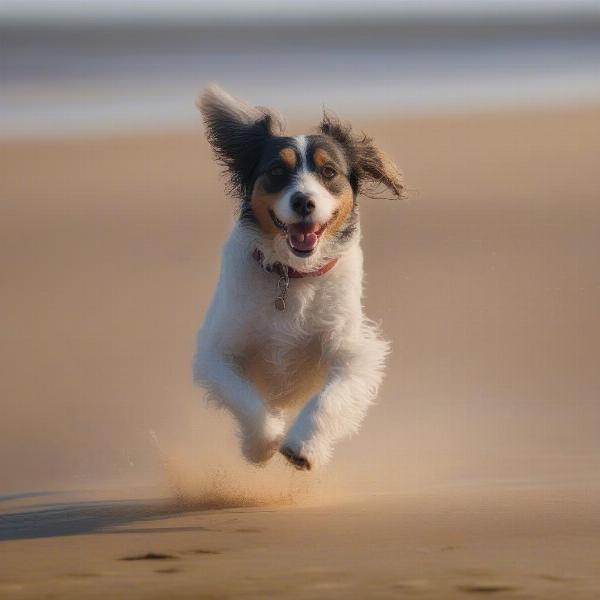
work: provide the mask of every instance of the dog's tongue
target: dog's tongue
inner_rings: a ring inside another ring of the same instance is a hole
[[[319,238],[318,234],[320,227],[318,224],[290,224],[288,227],[288,237],[290,244],[294,249],[305,252],[313,250],[317,244]]]

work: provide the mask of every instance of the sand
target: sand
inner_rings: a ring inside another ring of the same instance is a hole
[[[2,542],[2,598],[226,598],[230,597],[341,598],[466,598],[487,595],[502,598],[597,598],[600,587],[599,560],[600,518],[597,499],[577,492],[566,496],[563,490],[544,489],[492,490],[486,487],[459,491],[438,490],[431,494],[401,495],[352,499],[330,505],[213,510],[155,517],[162,509],[156,504],[119,505],[40,510],[35,514],[41,522],[79,521],[79,529],[71,535]],[[12,518],[21,524],[20,535],[35,534],[32,522],[25,526],[23,514]],[[151,515],[141,519],[141,511]]]
[[[240,461],[231,419],[206,407],[189,380],[193,340],[217,277],[219,252],[231,221],[231,206],[199,130],[102,138],[2,143],[0,258],[3,344],[0,357],[0,598],[159,597],[425,597],[597,598],[600,593],[600,372],[599,265],[600,253],[600,108],[570,110],[419,118],[361,123],[402,166],[410,192],[408,202],[368,201],[362,202],[368,314],[380,321],[394,348],[384,388],[360,435],[340,445],[330,468],[309,475],[290,470],[280,459],[258,472]],[[168,557],[126,560],[152,553]]]

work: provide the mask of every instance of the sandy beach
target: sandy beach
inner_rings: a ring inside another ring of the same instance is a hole
[[[382,393],[360,435],[339,445],[332,464],[318,473],[296,473],[278,458],[261,470],[242,463],[231,418],[206,407],[189,374],[194,337],[217,279],[220,251],[232,219],[233,201],[227,198],[200,128],[149,134],[1,142],[0,296],[3,344],[0,350],[0,598],[103,598],[356,597],[593,599],[600,596],[600,316],[600,107],[353,121],[371,134],[402,167],[410,194],[406,202],[366,200],[361,204],[365,255],[367,313],[379,322],[394,347]],[[292,122],[288,131],[299,132],[311,124]]]
[[[597,489],[566,493],[564,489],[491,489],[487,486],[465,490],[436,490],[429,493],[353,498],[331,505],[214,510],[169,514],[157,503],[99,504],[40,510],[26,518],[20,513],[11,520],[20,523],[20,535],[35,534],[34,520],[56,525],[79,522],[79,530],[65,537],[48,534],[44,537],[3,542],[2,598],[266,598],[474,598],[478,597],[563,599],[572,598],[597,598],[600,587],[598,568],[600,525]]]

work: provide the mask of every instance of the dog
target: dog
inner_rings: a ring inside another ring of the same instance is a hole
[[[273,110],[247,105],[216,86],[209,86],[197,102],[205,123],[207,139],[229,180],[229,190],[239,203],[238,217],[223,250],[220,276],[214,297],[198,334],[193,379],[205,389],[209,398],[230,411],[239,424],[242,454],[251,463],[263,464],[279,451],[298,470],[310,470],[328,463],[336,441],[357,432],[379,389],[390,344],[382,338],[378,327],[363,314],[362,297],[363,264],[358,198],[376,186],[384,186],[395,197],[402,197],[403,187],[400,171],[365,134],[356,135],[350,126],[326,111],[316,133],[291,137],[284,136],[282,118]],[[285,412],[295,406],[300,411],[286,433]]]

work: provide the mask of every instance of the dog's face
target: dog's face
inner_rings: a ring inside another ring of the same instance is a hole
[[[369,137],[352,135],[350,127],[325,114],[318,134],[289,137],[280,135],[281,123],[272,112],[244,105],[217,88],[209,88],[201,99],[200,105],[207,127],[207,136],[218,158],[227,169],[233,190],[242,202],[240,216],[243,223],[259,231],[266,253],[295,268],[309,267],[339,256],[348,242],[354,238],[358,224],[357,196],[367,183],[383,184],[396,196],[403,194],[399,171],[373,144]]]
[[[254,218],[264,235],[272,238],[280,254],[292,253],[296,257],[307,258],[323,251],[331,253],[333,243],[337,240],[347,239],[356,227],[355,195],[350,182],[351,175],[347,159],[341,146],[337,142],[322,135],[312,135],[292,138],[276,136],[269,140],[262,152],[253,178],[248,204]]]

